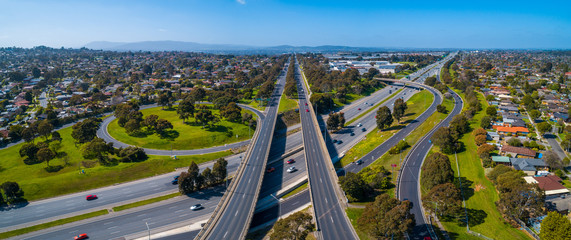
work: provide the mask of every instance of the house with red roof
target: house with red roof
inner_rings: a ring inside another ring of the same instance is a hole
[[[517,147],[506,145],[504,145],[500,150],[500,154],[506,155],[510,155],[515,158],[517,157],[524,158],[534,158],[537,154],[537,152],[533,150],[523,147]]]
[[[538,184],[539,188],[545,191],[545,196],[556,196],[567,195],[570,191],[565,186],[561,184],[562,179],[557,176],[553,175],[548,175],[544,176],[525,176],[524,178],[527,183]]]

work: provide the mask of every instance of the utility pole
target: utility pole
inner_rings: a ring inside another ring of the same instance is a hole
[[[145,222],[148,230],[148,239],[150,240],[151,239],[150,230],[148,223],[149,222]]]

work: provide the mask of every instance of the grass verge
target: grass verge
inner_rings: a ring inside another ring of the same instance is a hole
[[[284,112],[298,108],[298,103],[295,99],[291,99],[284,94],[283,93],[280,99],[280,103],[278,109],[278,113],[280,113]]]
[[[119,206],[115,207],[112,207],[113,211],[117,212],[133,208],[150,204],[158,202],[180,196],[180,193],[176,192],[177,193],[174,193],[149,199],[144,200],[132,203]]]
[[[386,130],[382,131],[376,130],[367,134],[364,141],[361,141],[348,151],[347,152],[340,162],[343,167],[356,160],[361,158],[398,132],[405,125],[397,124],[391,127],[392,130]],[[406,117],[401,120],[404,123],[414,119],[427,109],[432,103],[434,97],[429,91],[424,90],[413,95],[407,102],[408,107],[405,114]],[[389,97],[384,100],[390,99]]]
[[[28,227],[11,231],[0,233],[0,239],[4,239],[25,234],[32,232],[49,228],[69,223],[82,220],[91,218],[108,214],[108,210],[104,209],[104,210],[97,211],[76,216],[45,223]]]
[[[306,183],[303,184],[287,194],[281,197],[283,199],[285,199],[298,193],[306,189],[307,189],[308,185],[307,181]]]
[[[371,108],[363,112],[356,117],[345,123],[346,126],[351,124],[353,123],[367,114],[374,110],[379,108],[380,105],[392,98],[396,95],[403,90],[402,88],[396,91],[388,97],[384,99]]]
[[[359,229],[359,226],[357,222],[358,218],[362,215],[365,209],[363,208],[346,208],[346,213],[349,219],[359,238],[359,239],[364,240],[368,240],[373,238],[369,238],[368,234],[367,234]]]
[[[18,183],[24,192],[24,198],[30,201],[83,191],[153,176],[170,172],[177,168],[189,166],[193,160],[197,164],[210,161],[231,155],[232,151],[225,151],[201,155],[177,156],[176,160],[168,156],[149,155],[148,159],[142,162],[122,163],[112,166],[102,166],[97,161],[83,159],[81,149],[81,145],[75,146],[71,135],[72,127],[58,130],[62,137],[62,144],[51,142],[60,145],[57,149],[61,156],[50,161],[50,166],[60,166],[60,170],[56,172],[47,172],[45,163],[27,165],[19,154],[19,150],[22,144],[0,150],[0,155],[2,159],[0,163],[0,182],[12,181]],[[85,169],[85,174],[79,174],[81,169]]]
[[[462,179],[462,183],[468,190],[464,192],[466,199],[466,204],[470,226],[471,230],[495,239],[530,239],[524,232],[512,227],[506,223],[500,213],[497,209],[495,203],[499,198],[494,186],[485,176],[485,171],[481,164],[480,160],[477,156],[477,147],[475,144],[473,134],[470,132],[463,135],[461,139],[465,146],[465,151],[457,154],[459,168]],[[443,221],[442,223],[453,239],[480,239],[467,233],[465,223],[451,222],[447,222]],[[473,117],[470,123],[472,129],[479,128],[480,119],[485,115],[485,111],[482,110]],[[449,157],[451,161],[452,168],[455,172],[457,178],[458,170],[455,157],[452,153]],[[480,93],[478,96],[484,110],[487,104],[483,97]]]

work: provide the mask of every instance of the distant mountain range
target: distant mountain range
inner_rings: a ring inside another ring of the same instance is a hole
[[[172,41],[149,41],[126,43],[128,42],[117,42],[97,41],[86,44],[84,47],[89,49],[98,50],[121,51],[175,51],[196,52],[237,53],[272,53],[295,52],[334,52],[345,51],[349,52],[382,51],[412,51],[427,50],[429,49],[409,48],[386,48],[364,47],[334,46],[328,45],[312,47],[308,46],[296,46],[284,45],[268,47],[251,46],[243,45],[221,44],[205,44],[192,42]]]

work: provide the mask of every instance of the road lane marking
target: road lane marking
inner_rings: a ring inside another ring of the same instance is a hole
[[[136,217],[141,217],[147,215],[145,214],[141,214]],[[170,207],[172,208],[168,208],[171,209],[176,207]]]
[[[120,231],[116,231],[116,232],[109,233],[112,235],[118,233],[120,233]]]
[[[235,214],[236,217],[239,212],[239,210],[237,210]]]
[[[110,227],[107,229],[111,229],[119,227],[117,226],[112,226],[114,227]]]
[[[152,219],[150,218],[146,218],[141,221],[146,221]]]
[[[184,208],[183,210],[178,210],[174,212],[177,213],[185,211]]]
[[[112,223],[114,222],[106,222],[108,223],[104,223],[103,225],[107,225]]]
[[[183,214],[178,217],[184,217],[190,214],[188,214],[187,212],[187,214]]]
[[[223,237],[223,238],[227,238],[226,237],[228,233],[228,232],[227,230]]]

